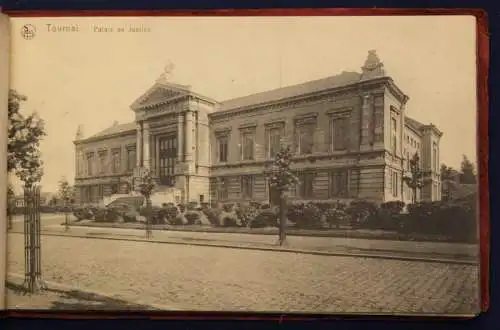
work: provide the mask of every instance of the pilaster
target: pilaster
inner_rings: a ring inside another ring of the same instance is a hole
[[[142,149],[143,155],[143,166],[148,169],[150,169],[150,160],[151,162],[150,155],[150,136],[149,125],[147,122],[143,122],[143,134],[142,138],[143,142],[143,151]]]
[[[137,167],[141,167],[142,165],[142,161],[143,157],[142,152],[143,148],[143,144],[142,139],[143,141],[142,134],[142,123],[138,121],[136,130],[137,132],[136,151],[137,160],[136,165]]]
[[[361,116],[362,120],[361,143],[360,147],[361,151],[367,151],[372,149],[372,136],[373,114],[373,97],[370,93],[366,93],[362,95],[362,104],[361,108],[362,114]]]
[[[178,122],[177,129],[177,140],[178,144],[177,153],[177,161],[179,162],[183,162],[184,160],[184,151],[185,147],[184,142],[185,129],[184,124],[185,118],[185,114],[186,113],[183,112],[179,113],[177,118]]]
[[[185,126],[186,124],[185,131],[184,141],[185,143],[185,154],[184,158],[186,163],[191,163],[193,160],[193,141],[194,129],[193,120],[194,112],[192,112],[188,110],[185,114]]]

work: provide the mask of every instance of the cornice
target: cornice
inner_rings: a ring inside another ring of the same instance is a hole
[[[214,112],[209,114],[209,118],[213,120],[229,118],[246,114],[255,113],[261,111],[277,110],[289,108],[299,105],[329,99],[333,101],[339,94],[343,94],[354,91],[358,91],[378,85],[382,85],[388,87],[402,102],[406,103],[408,97],[398,88],[390,77],[382,77],[374,79],[359,81],[346,85],[338,87],[335,87],[316,92],[306,93],[298,96],[294,96],[284,99],[262,103],[255,104],[237,108]],[[381,91],[373,91],[374,95],[384,93]]]
[[[90,137],[86,139],[72,141],[76,145],[84,145],[88,143],[98,142],[101,141],[112,139],[120,137],[123,137],[134,134],[135,135],[137,131],[136,129],[132,129],[132,130],[123,131],[118,133],[113,134],[94,137]]]
[[[347,159],[359,161],[359,158],[375,159],[376,157],[385,155],[385,151],[381,150],[375,150],[377,151],[354,152],[346,152],[324,153],[315,153],[308,155],[296,155],[292,157],[292,164],[313,163],[316,161],[327,160],[338,160]],[[260,159],[262,160],[248,161],[240,161],[229,163],[212,164],[210,168],[214,170],[236,168],[242,168],[252,166],[259,166],[272,165],[275,159]]]

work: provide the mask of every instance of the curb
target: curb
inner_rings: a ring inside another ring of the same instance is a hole
[[[313,233],[309,231],[296,232],[293,229],[286,234],[289,236],[316,237],[346,238],[359,239],[386,240],[399,240],[398,235],[390,235],[390,237],[383,237],[379,235],[365,234],[356,233],[356,235],[350,234],[345,234],[338,233],[334,234],[321,231],[317,231]],[[218,228],[211,227],[203,229],[194,229],[170,227],[167,230],[164,225],[160,225],[160,227],[154,227],[157,225],[153,225],[153,231],[159,230],[163,230],[187,232],[212,233],[237,234],[262,235],[277,235],[278,231],[276,230],[272,232],[268,231],[252,230],[248,231],[242,230],[221,230],[219,226]],[[73,223],[69,225],[74,227],[101,228],[107,228],[136,229],[143,229],[143,227],[135,226],[126,227],[110,225],[94,225],[86,223],[82,224],[78,223]],[[409,240],[407,241],[413,241],[425,243],[426,242],[449,243],[460,243],[462,242],[446,241],[438,241],[430,239],[426,239],[420,238],[421,239]],[[475,244],[473,243],[462,243],[465,244]]]
[[[112,235],[106,234],[99,236],[72,234],[56,233],[52,232],[50,233],[41,231],[44,236],[74,237],[79,238],[108,240],[121,241],[144,242],[160,244],[170,244],[194,246],[212,247],[221,248],[229,248],[245,250],[268,251],[275,252],[288,253],[305,254],[323,256],[329,256],[363,258],[384,259],[388,260],[405,261],[425,262],[434,263],[442,263],[478,266],[480,262],[468,260],[460,260],[449,258],[443,258],[400,256],[395,256],[371,253],[333,252],[308,250],[287,248],[248,246],[241,245],[214,243],[184,242],[169,241],[141,238],[127,238],[115,237]],[[19,232],[10,232],[12,233],[23,234]]]
[[[181,310],[179,309],[174,309],[170,306],[166,306],[137,300],[138,301],[131,300],[121,297],[118,295],[105,292],[86,289],[82,289],[77,287],[50,281],[43,280],[46,286],[45,290],[57,293],[61,293],[62,292],[75,297],[90,300],[97,299],[108,300],[110,299],[120,303],[148,310],[159,310],[163,311],[168,310]],[[16,273],[7,273],[6,282],[18,287],[23,286],[11,280],[15,278],[24,281],[24,276]]]

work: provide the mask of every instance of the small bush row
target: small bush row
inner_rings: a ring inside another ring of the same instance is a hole
[[[379,205],[368,200],[355,200],[347,204],[339,201],[293,201],[287,204],[286,216],[289,226],[300,229],[323,229],[334,228],[361,229],[374,229],[399,232],[404,235],[420,234],[441,236],[449,240],[473,242],[477,240],[476,200],[474,195],[464,200],[456,201],[423,202],[406,206],[402,201],[390,201]],[[205,223],[218,227],[239,227],[254,228],[279,227],[279,209],[266,203],[252,202],[245,203],[225,203],[213,208],[208,204],[190,203],[186,205],[170,203],[164,204],[160,207],[151,207],[151,220],[153,224],[186,225],[199,225]],[[96,221],[110,222],[123,221],[123,222],[143,220],[149,215],[146,207],[135,209],[126,204],[122,205],[118,204],[110,208],[91,206],[87,206],[75,208],[73,213],[79,219],[92,219]]]

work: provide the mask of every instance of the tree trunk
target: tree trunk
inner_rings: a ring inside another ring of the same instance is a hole
[[[286,242],[286,228],[287,218],[286,214],[287,208],[287,201],[285,191],[283,188],[280,192],[280,212],[279,217],[280,221],[279,226],[279,236],[280,246],[283,246]]]
[[[149,238],[150,238],[152,234],[151,230],[152,216],[152,207],[150,198],[149,197],[146,197],[146,237]]]

